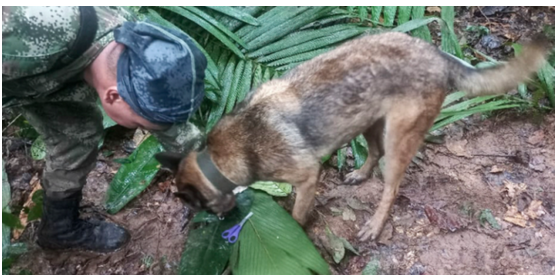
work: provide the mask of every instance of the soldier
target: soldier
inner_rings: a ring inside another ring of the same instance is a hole
[[[2,7],[2,69],[3,107],[20,106],[24,116],[43,137],[47,149],[46,164],[41,183],[45,191],[43,213],[38,233],[38,245],[50,249],[65,249],[76,248],[103,252],[112,251],[121,247],[130,239],[129,233],[123,228],[110,222],[80,219],[78,209],[87,175],[95,165],[99,142],[103,134],[102,113],[95,103],[99,100],[107,114],[119,124],[129,128],[140,127],[151,131],[167,150],[180,152],[198,147],[201,141],[201,132],[187,120],[199,106],[204,96],[204,72],[207,60],[186,33],[145,22],[128,21],[130,15],[120,8],[98,7]]]

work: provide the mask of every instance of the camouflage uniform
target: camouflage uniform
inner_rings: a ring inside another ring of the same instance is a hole
[[[98,96],[95,90],[83,81],[83,71],[100,53],[107,44],[114,40],[113,30],[127,20],[134,20],[132,15],[121,8],[95,7],[98,19],[98,28],[94,43],[81,57],[62,69],[50,71],[56,61],[74,41],[79,27],[79,7],[2,7],[3,30],[2,67],[3,108],[15,106],[21,107],[24,116],[37,130],[43,137],[47,148],[46,165],[43,177],[46,193],[55,193],[58,197],[73,193],[84,186],[87,174],[93,169],[97,155],[97,147],[103,133],[102,114],[97,105]],[[190,149],[200,144],[201,135],[198,129],[190,122],[172,125],[167,131],[153,131],[152,134],[159,139],[165,149],[179,152]]]

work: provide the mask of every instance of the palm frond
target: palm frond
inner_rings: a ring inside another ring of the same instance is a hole
[[[383,10],[384,24],[386,26],[393,26],[394,20],[395,22],[395,17],[397,10],[397,6],[384,6]]]
[[[319,29],[312,29],[295,32],[286,36],[280,40],[263,47],[253,52],[248,53],[247,55],[249,58],[253,58],[275,53],[279,51],[285,50],[287,48],[293,47],[309,41],[340,32],[346,30],[355,28],[355,24],[341,24],[332,26]]]
[[[363,33],[367,29],[363,28],[352,28],[343,30],[324,37],[313,40],[300,44],[291,47],[257,59],[258,62],[268,62],[287,57],[310,51],[319,49],[323,47],[329,46],[356,36]]]
[[[398,9],[398,13],[397,24],[400,25],[410,20],[413,6],[400,6]]]
[[[244,57],[243,53],[240,50],[224,33],[214,26],[207,20],[212,17],[207,16],[204,18],[199,16],[195,14],[190,11],[180,7],[170,6],[161,6],[161,8],[168,10],[177,14],[197,24],[205,29],[214,36],[218,39],[225,45],[229,48],[237,55],[242,58]],[[228,33],[233,34],[237,39],[238,37],[233,33],[229,31]]]
[[[371,9],[371,21],[375,22],[379,22],[383,8],[382,6],[372,6]]]
[[[334,7],[313,7],[305,11],[294,17],[290,20],[288,22],[284,22],[272,28],[265,33],[258,37],[252,40],[248,39],[247,38],[248,50],[254,50],[275,41],[280,38],[286,35],[311,22],[334,9]]]
[[[220,12],[231,17],[249,24],[251,25],[258,26],[261,24],[250,14],[234,8],[225,6],[207,6],[207,7]]]
[[[294,17],[305,11],[309,9],[309,7],[294,7],[291,6],[287,7],[277,7],[273,8],[256,19],[262,24],[258,27],[247,25],[237,31],[237,35],[247,41],[250,41],[262,35],[273,28],[282,23],[287,22]]]
[[[432,38],[430,32],[430,31],[427,26],[424,26],[412,31],[413,36],[420,38],[428,42],[432,42]],[[424,18],[425,10],[425,6],[414,6],[412,9],[412,20],[416,20]]]

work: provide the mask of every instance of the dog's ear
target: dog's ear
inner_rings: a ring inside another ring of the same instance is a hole
[[[169,152],[163,152],[155,154],[155,158],[158,162],[162,164],[162,166],[171,170],[175,173],[178,171],[179,165],[184,156],[182,154]]]

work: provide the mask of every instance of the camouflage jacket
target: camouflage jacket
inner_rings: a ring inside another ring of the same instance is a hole
[[[50,71],[57,59],[63,55],[74,41],[79,27],[79,10],[77,6],[71,7],[2,7],[2,86],[3,94],[2,107],[22,106],[39,102],[62,102],[66,101],[83,102],[94,102],[98,99],[98,95],[93,88],[87,85],[83,79],[83,72],[89,64],[93,62],[106,45],[114,40],[113,30],[127,20],[135,20],[134,15],[123,8],[111,7],[95,7],[98,19],[98,28],[93,45],[79,58],[61,69]],[[167,150],[181,151],[185,146],[190,146],[192,141],[199,142],[200,132],[195,126],[188,123],[176,124],[167,131],[152,132],[162,143]]]

